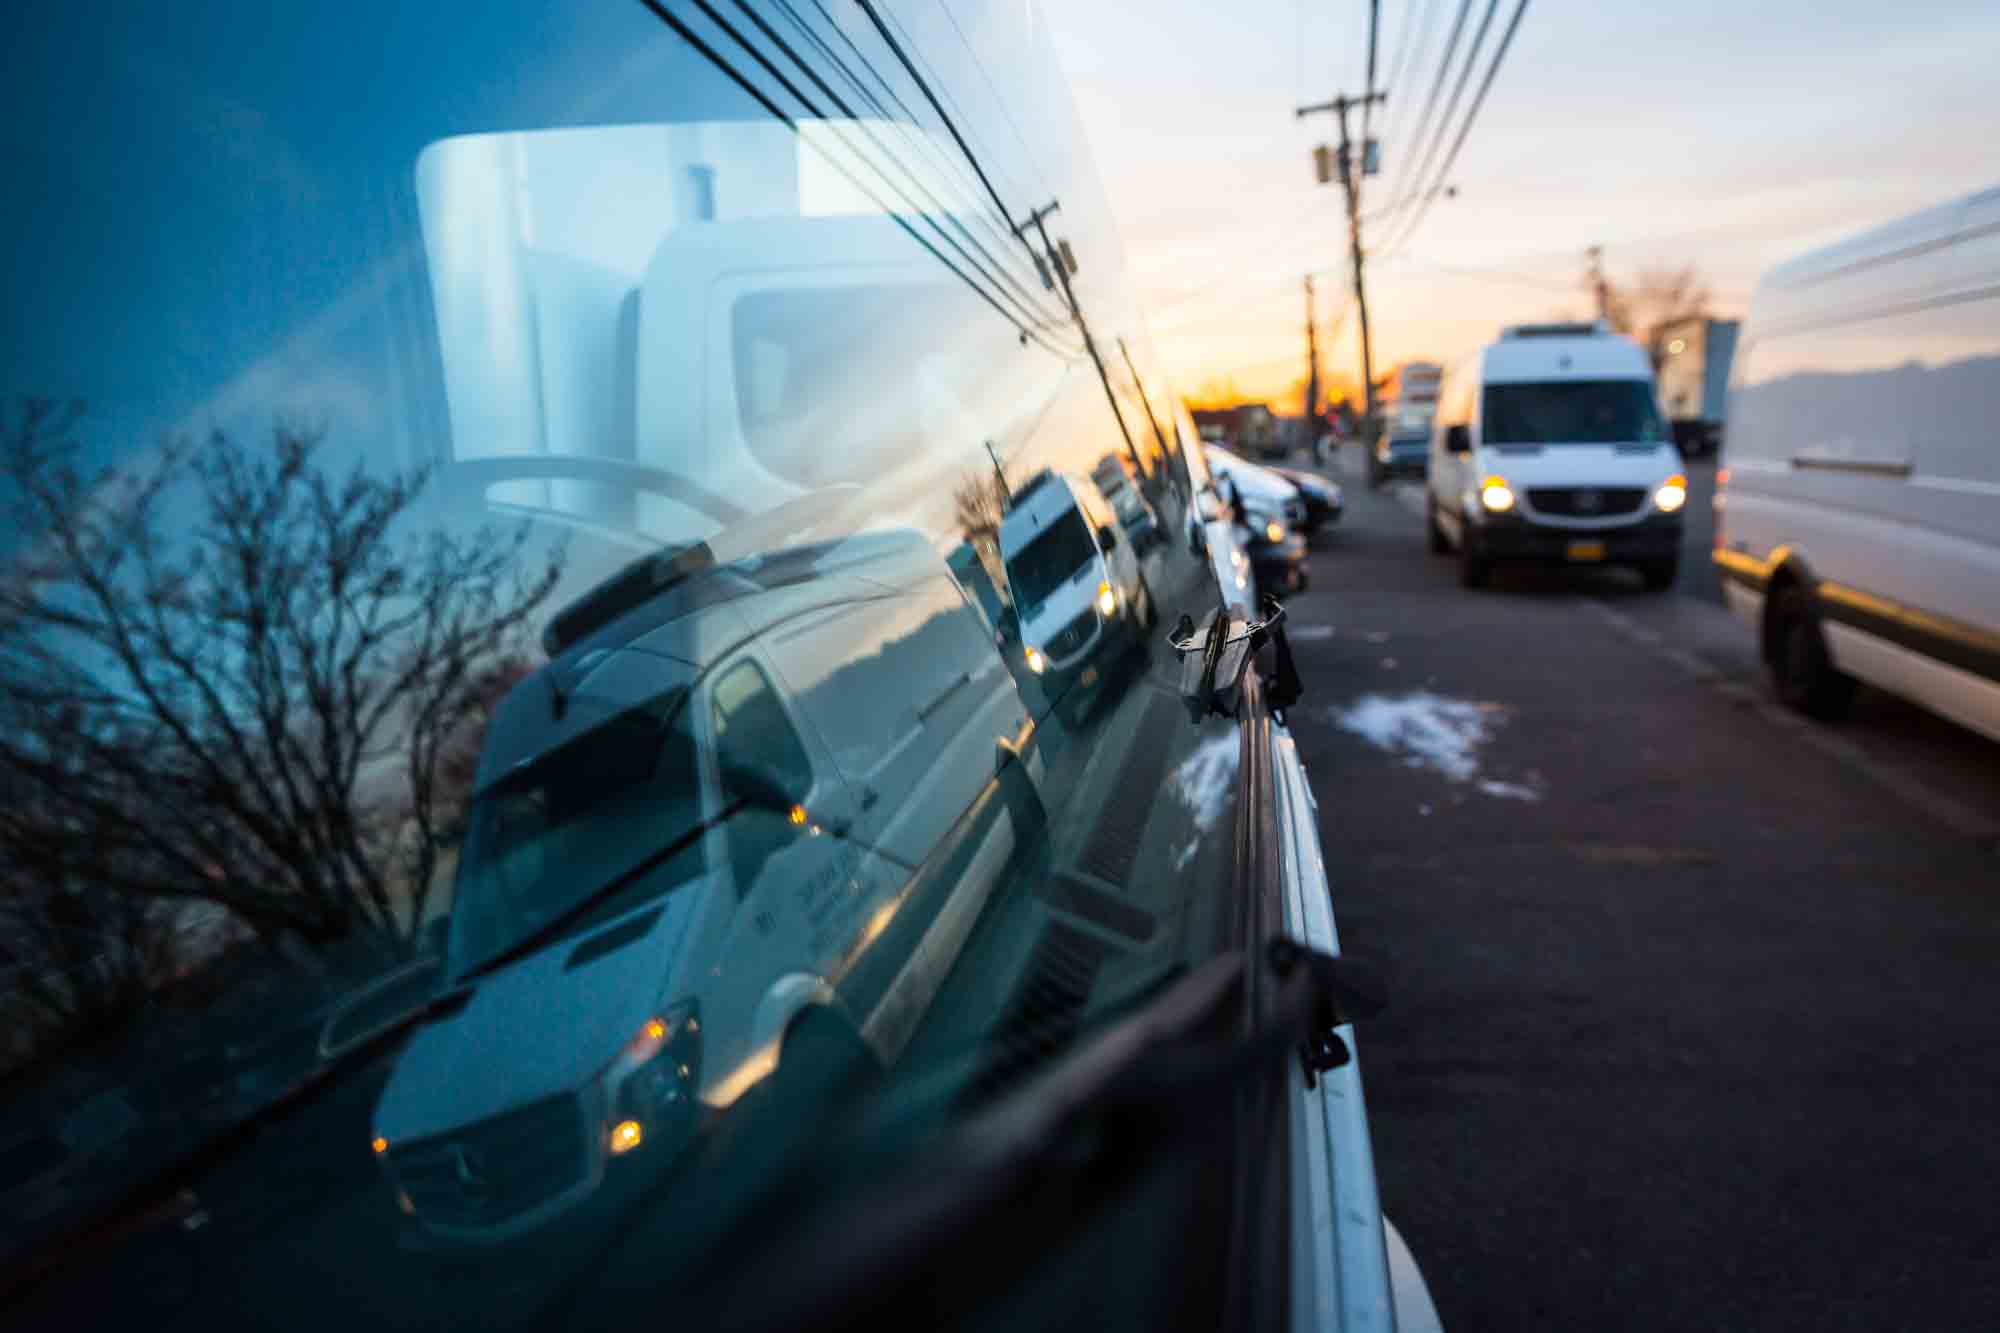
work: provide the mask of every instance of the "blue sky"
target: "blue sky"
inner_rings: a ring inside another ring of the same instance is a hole
[[[1666,4],[1624,0],[1534,0],[1450,177],[1459,197],[1438,200],[1401,252],[1369,269],[1377,367],[1411,355],[1455,356],[1507,320],[1583,310],[1582,249],[1601,242],[1614,278],[1645,264],[1694,262],[1708,278],[1722,313],[1740,312],[1761,271],[1806,247],[2000,181],[1993,108],[2000,99],[2000,5],[1972,0],[1887,4],[1837,0],[1699,0]],[[1322,320],[1335,316],[1346,285],[1338,187],[1312,185],[1310,147],[1335,133],[1330,117],[1298,124],[1293,107],[1363,86],[1367,0],[1145,0],[1050,0],[1042,9],[1079,104],[1163,358],[1184,390],[1225,373],[1250,392],[1276,392],[1302,370],[1303,272],[1321,268]],[[1389,203],[1412,160],[1409,141],[1459,0],[1382,0],[1377,79],[1385,82],[1407,26],[1418,41],[1375,131],[1383,137],[1383,173],[1366,184],[1364,211]],[[1349,371],[1357,362],[1351,315],[1342,321],[1331,361]],[[1485,49],[1497,43],[1515,0],[1500,0]],[[1461,51],[1486,8],[1472,0]]]

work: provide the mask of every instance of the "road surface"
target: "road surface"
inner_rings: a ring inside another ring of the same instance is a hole
[[[1348,516],[1315,556],[1311,592],[1291,602],[1292,637],[1309,693],[1291,719],[1315,785],[1344,947],[1384,965],[1392,1008],[1361,1041],[1383,1198],[1425,1268],[1447,1329],[1990,1329],[2000,1308],[2000,1165],[1991,1107],[2000,1075],[2000,749],[1882,696],[1863,696],[1853,721],[1833,729],[1804,723],[1769,704],[1748,633],[1714,601],[1713,581],[1689,577],[1673,595],[1646,594],[1628,575],[1498,574],[1490,591],[1461,590],[1452,560],[1427,554],[1418,491],[1373,493],[1342,468]],[[1707,531],[1689,533],[1689,573],[1703,565]],[[1705,518],[1707,467],[1696,467],[1695,523]]]

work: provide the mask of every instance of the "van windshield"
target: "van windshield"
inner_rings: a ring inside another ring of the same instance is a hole
[[[458,976],[507,949],[693,828],[701,815],[693,740],[678,717],[686,692],[680,689],[649,706],[627,711],[541,756],[477,796],[471,806],[457,881],[449,971]],[[577,923],[579,927],[692,877],[703,868],[698,840]]]
[[[1033,616],[1056,589],[1069,581],[1098,554],[1095,544],[1079,512],[1072,506],[1007,560],[1008,576],[1024,616]]]
[[[1489,445],[1532,444],[1537,445],[1657,443],[1664,438],[1651,383],[1641,380],[1610,380],[1604,381],[1538,382],[1491,385],[1485,389],[1482,440]]]

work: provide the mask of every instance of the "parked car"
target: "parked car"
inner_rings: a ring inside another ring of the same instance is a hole
[[[1371,487],[1379,487],[1392,478],[1424,478],[1427,474],[1433,422],[1435,413],[1434,404],[1427,404],[1419,408],[1403,408],[1389,415],[1371,443],[1368,462],[1368,477]]]
[[[1482,586],[1499,560],[1576,565],[1619,563],[1638,567],[1648,589],[1666,589],[1677,578],[1687,482],[1661,420],[1650,363],[1641,348],[1599,322],[1512,326],[1452,372],[1442,393],[1429,456],[1426,503],[1430,548],[1439,554],[1457,550],[1465,586]]]
[[[1155,620],[1151,594],[1130,541],[1122,539],[1114,511],[1097,486],[1085,478],[1044,471],[1020,488],[999,530],[999,545],[1016,611],[1026,664],[1073,719],[1081,717],[1126,655],[1144,645],[1143,633]]]
[[[1092,472],[1092,477],[1116,514],[1118,522],[1137,555],[1142,557],[1165,539],[1157,515],[1132,478],[1131,465],[1123,456],[1114,453],[1106,455]]]
[[[1772,269],[1757,287],[1736,360],[1725,471],[1718,472],[1715,561],[1729,606],[1754,628],[1779,695],[1811,714],[1830,717],[1844,710],[1860,679],[2000,740],[2000,455],[1993,443],[2000,391],[2000,190],[1987,192],[1907,216]]]
[[[404,1210],[431,1237],[475,1245],[510,1240],[583,1207],[604,1185],[675,1156],[704,1115],[729,1107],[808,1046],[892,1064],[950,964],[1020,833],[997,802],[964,829],[954,824],[995,778],[992,736],[1019,728],[1027,714],[983,621],[920,534],[874,535],[718,567],[701,547],[640,560],[552,620],[550,661],[507,694],[486,733],[459,868],[445,967],[465,1000],[418,1031],[400,1057],[374,1112],[375,1147]],[[909,875],[949,835],[988,872],[922,886]],[[900,600],[856,596],[856,578],[906,587]],[[1042,768],[1036,755],[1014,781],[1029,800]],[[893,903],[895,930],[872,924]]]
[[[1327,524],[1338,520],[1344,512],[1344,495],[1338,484],[1312,471],[1298,468],[1275,466],[1269,469],[1291,483],[1298,491],[1305,505],[1305,517],[1302,528],[1309,539]]]
[[[1295,485],[1275,470],[1247,461],[1224,449],[1211,445],[1206,452],[1211,472],[1229,484],[1243,551],[1251,563],[1258,590],[1280,596],[1303,590],[1309,582],[1306,501]]]

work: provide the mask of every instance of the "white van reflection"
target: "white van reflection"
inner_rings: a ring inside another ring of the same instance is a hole
[[[1144,647],[1144,632],[1155,620],[1152,598],[1131,541],[1121,536],[1115,512],[1094,483],[1084,478],[1044,470],[1015,492],[1000,528],[999,545],[1020,626],[1025,661],[1073,720],[1081,719],[1123,655]]]
[[[639,561],[555,617],[548,635],[554,659],[511,691],[489,727],[458,878],[447,969],[464,998],[412,1038],[379,1101],[373,1134],[402,1208],[433,1236],[474,1243],[504,1240],[569,1214],[619,1173],[671,1159],[698,1124],[767,1080],[775,1096],[813,1095],[784,1083],[788,1042],[806,1013],[847,1035],[859,1057],[886,1065],[900,1053],[1009,863],[1041,819],[1039,758],[1020,758],[1029,718],[983,622],[924,537],[909,532],[860,536],[720,565],[698,544]]]

